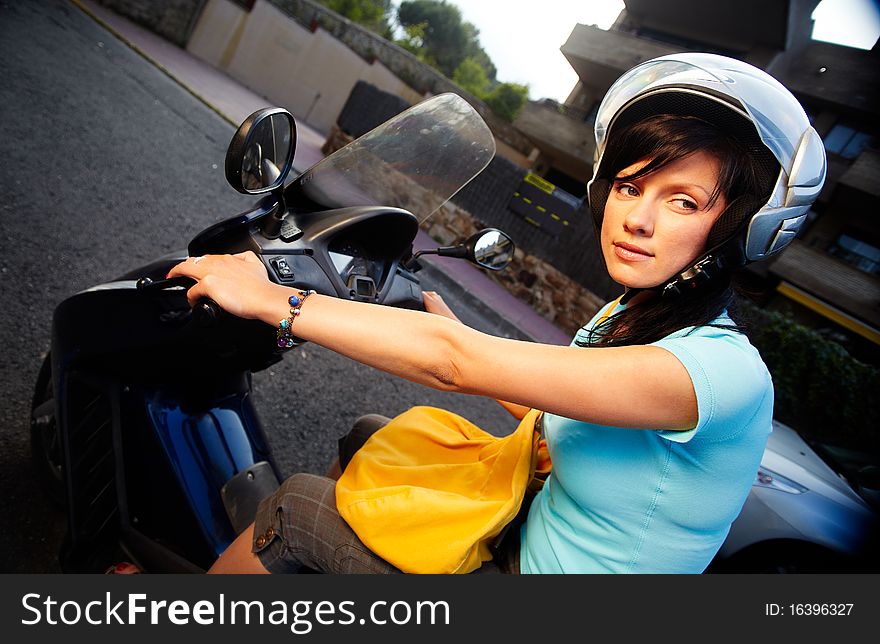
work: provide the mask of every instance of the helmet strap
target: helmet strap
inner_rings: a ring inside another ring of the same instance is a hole
[[[688,268],[664,283],[654,288],[660,292],[662,298],[677,297],[694,291],[707,284],[717,277],[723,270],[725,263],[722,254],[707,253]]]
[[[712,281],[723,272],[725,264],[722,254],[707,253],[694,262],[691,266],[658,286],[646,288],[629,288],[621,299],[621,304],[626,304],[637,295],[644,292],[653,292],[663,298],[676,298],[695,292]]]

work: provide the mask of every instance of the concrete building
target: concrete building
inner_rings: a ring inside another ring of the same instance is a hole
[[[806,323],[840,336],[855,354],[875,359],[880,353],[880,164],[878,113],[880,109],[880,55],[877,44],[870,52],[811,40],[812,13],[820,0],[741,0],[735,3],[708,3],[703,0],[625,0],[626,7],[610,30],[577,24],[561,49],[580,79],[563,105],[550,101],[532,102],[515,123],[541,150],[533,170],[553,183],[577,195],[585,195],[587,177],[591,176],[594,151],[592,128],[598,104],[612,82],[633,65],[660,55],[685,51],[707,51],[738,58],[762,68],[782,82],[798,97],[825,143],[828,156],[828,179],[818,202],[810,213],[808,226],[777,260],[756,265],[751,271],[761,279],[769,307],[787,309]]]

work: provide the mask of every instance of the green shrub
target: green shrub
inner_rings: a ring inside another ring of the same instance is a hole
[[[489,79],[484,69],[475,59],[469,57],[464,59],[454,72],[452,79],[458,86],[466,90],[475,96],[482,98],[485,96],[490,83]]]
[[[807,438],[859,451],[880,452],[880,407],[877,403],[877,396],[880,391],[880,369],[860,362],[851,357],[844,348],[782,314],[746,305],[741,310],[753,345],[758,349],[772,376],[775,390],[775,418],[796,429]]]
[[[509,122],[513,122],[520,112],[528,99],[528,86],[512,83],[501,83],[495,87],[492,91],[482,97],[484,101],[493,111],[497,115],[503,118]]]

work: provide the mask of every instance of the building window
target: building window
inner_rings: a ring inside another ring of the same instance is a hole
[[[855,128],[843,123],[837,123],[824,138],[824,143],[827,151],[848,159],[856,158],[862,151],[866,147],[871,143],[873,137],[868,133],[860,131]]]
[[[876,275],[880,274],[880,248],[868,242],[860,240],[846,234],[841,234],[829,250],[830,254],[852,265],[863,272]]]

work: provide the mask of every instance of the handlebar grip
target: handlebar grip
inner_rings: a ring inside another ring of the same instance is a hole
[[[197,325],[206,328],[212,327],[217,325],[223,313],[222,309],[214,300],[207,298],[201,298],[192,309],[193,318]]]

